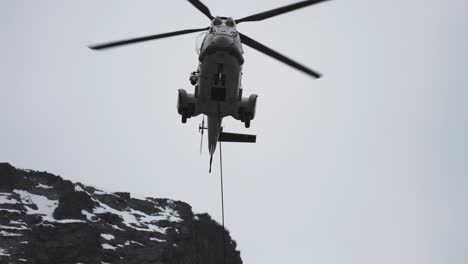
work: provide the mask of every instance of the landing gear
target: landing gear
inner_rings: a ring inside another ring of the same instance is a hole
[[[182,116],[181,120],[184,125],[187,121],[187,116],[186,115],[182,115]]]
[[[253,118],[253,114],[245,111],[243,108],[241,108],[240,113],[241,120],[244,124],[246,128],[249,128],[250,126],[251,121]]]

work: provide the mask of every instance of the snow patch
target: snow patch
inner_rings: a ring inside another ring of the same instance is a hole
[[[162,212],[163,216],[165,216],[166,217],[168,221],[175,222],[181,222],[183,221],[180,217],[177,211],[169,207],[165,207]]]
[[[145,245],[139,242],[135,241],[131,241],[131,243],[137,244],[142,246],[146,246]]]
[[[143,212],[131,209],[133,210],[130,211],[134,214],[138,214],[142,215],[145,222],[157,221],[166,220],[172,222],[179,222],[183,221],[179,216],[178,212],[173,209],[169,207],[165,206],[164,208],[158,207],[155,208],[162,210],[157,214],[159,215],[148,215]]]
[[[16,213],[21,213],[21,211],[20,210],[12,209],[0,208],[0,211],[4,211]]]
[[[130,241],[126,241],[123,245],[120,244],[117,246],[122,247],[127,246],[131,244],[131,242]]]
[[[58,219],[53,219],[53,222],[66,224],[69,223],[86,223],[86,221],[77,219],[64,219],[56,220]]]
[[[99,203],[99,207],[95,208],[94,209],[93,213],[97,214],[106,213],[110,213],[115,214],[121,217],[125,225],[133,229],[141,231],[155,232],[164,233],[165,235],[167,228],[161,227],[154,223],[156,221],[162,220],[161,216],[156,216],[148,215],[142,212],[132,209],[129,211],[120,211],[113,208],[95,199],[92,199],[98,203]],[[137,218],[134,214],[138,214],[138,218]]]
[[[22,236],[22,234],[15,233],[11,233],[4,231],[0,231],[0,236],[7,237],[18,236]]]
[[[96,188],[96,191],[95,189],[93,193],[98,195],[102,195],[109,194],[101,190],[97,190]]]
[[[150,240],[153,241],[161,242],[165,242],[166,240],[159,239],[157,238],[151,237]]]
[[[38,184],[36,187],[36,188],[49,189],[50,189],[54,187],[42,184]]]
[[[125,231],[125,230],[121,228],[116,225],[111,225],[112,227],[113,228],[118,230]]]
[[[16,227],[1,225],[0,224],[0,229],[13,230],[26,230],[30,228],[24,226]]]
[[[14,192],[20,195],[23,203],[24,204],[28,214],[37,214],[41,216],[43,221],[63,223],[71,223],[84,222],[86,221],[75,219],[66,219],[58,220],[53,217],[53,212],[58,206],[58,200],[51,200],[44,196],[30,193],[26,191],[22,190],[14,190]],[[31,208],[27,205],[32,205],[30,204],[34,204],[39,208],[36,210]]]
[[[12,199],[8,196],[11,196],[11,193],[0,193],[0,204],[14,204],[18,203],[18,201],[14,199]]]
[[[101,234],[101,238],[102,237],[107,240],[112,240],[116,238],[111,234]]]
[[[8,252],[4,249],[0,248],[0,256],[10,256],[10,254],[8,254]]]
[[[74,190],[78,192],[85,192],[85,190],[83,190],[83,188],[77,184],[74,186]]]
[[[106,244],[101,244],[101,245],[103,249],[116,250],[116,248],[110,245],[105,243]]]
[[[89,211],[83,210],[81,212],[88,220],[94,222],[98,220],[94,220],[92,219],[97,217],[93,214],[88,212]]]

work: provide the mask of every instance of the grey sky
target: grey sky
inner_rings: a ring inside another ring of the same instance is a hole
[[[259,93],[257,116],[248,132],[259,134],[256,145],[223,145],[225,181],[226,224],[239,245],[245,263],[402,263],[466,263],[468,259],[468,173],[467,158],[468,110],[466,105],[468,81],[468,3],[463,0],[437,1],[350,0],[329,2],[261,22],[240,24],[238,29],[253,38],[323,73],[324,79],[314,80],[245,46],[244,94]],[[0,1],[0,159],[21,167],[47,171],[106,190],[127,190],[138,196],[168,197],[189,202],[197,212],[208,212],[220,220],[218,161],[212,174],[208,174],[208,155],[199,156],[198,117],[182,125],[176,110],[177,88],[191,89],[188,80],[189,72],[196,69],[195,34],[96,53],[85,47],[90,44],[130,37],[208,25],[209,21],[186,1],[109,1]],[[240,17],[293,2],[289,0],[225,1],[204,0],[214,14]],[[240,123],[227,118],[224,129],[232,131],[245,131]]]

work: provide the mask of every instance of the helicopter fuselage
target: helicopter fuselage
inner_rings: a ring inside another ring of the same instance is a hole
[[[214,153],[218,140],[219,133],[221,129],[221,122],[224,117],[230,116],[245,123],[246,127],[250,127],[250,120],[254,119],[257,94],[246,98],[242,98],[242,65],[244,61],[241,40],[234,26],[227,25],[228,19],[223,18],[219,25],[212,25],[209,32],[203,33],[204,37],[199,49],[199,65],[197,71],[192,73],[190,80],[195,87],[194,94],[189,94],[184,90],[180,88],[179,93],[178,111],[182,116],[182,123],[188,118],[202,114],[206,115],[208,120],[208,147],[211,155]]]

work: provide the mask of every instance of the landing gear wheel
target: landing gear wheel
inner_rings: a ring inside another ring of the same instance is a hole
[[[182,120],[181,120],[184,125],[187,121],[187,117],[184,115],[182,115]]]
[[[250,127],[250,121],[252,120],[248,119],[245,121],[245,127],[248,128]]]

